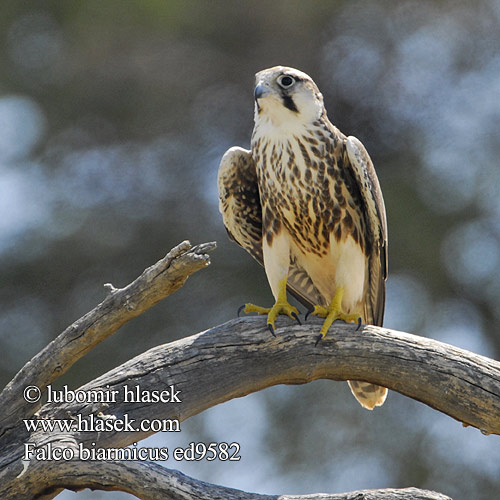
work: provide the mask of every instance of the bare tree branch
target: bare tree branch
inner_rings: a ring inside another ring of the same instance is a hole
[[[337,323],[331,327],[328,337],[316,346],[315,342],[322,321],[315,317],[303,326],[284,318],[276,321],[276,337],[270,336],[263,317],[239,318],[187,338],[151,349],[80,388],[80,393],[114,393],[117,397],[108,401],[67,401],[63,403],[47,403],[33,416],[34,407],[22,402],[22,390],[25,384],[39,384],[43,390],[76,360],[122,325],[179,287],[191,273],[207,265],[210,260],[205,253],[213,248],[213,243],[191,248],[186,242],[178,246],[156,265],[148,269],[135,281],[122,290],[113,290],[105,301],[70,327],[22,369],[1,396],[3,411],[7,410],[6,404],[13,404],[15,409],[2,418],[9,428],[0,439],[0,499],[31,498],[41,495],[50,499],[63,487],[77,488],[90,487],[129,491],[144,499],[165,497],[167,491],[170,498],[228,498],[231,491],[239,498],[365,498],[377,499],[446,498],[417,490],[384,490],[325,496],[319,495],[270,497],[258,496],[210,485],[212,497],[202,494],[205,484],[149,463],[130,461],[120,462],[112,457],[105,462],[79,460],[43,461],[37,457],[22,461],[26,442],[36,450],[71,450],[77,459],[82,447],[91,449],[96,444],[101,450],[120,449],[153,434],[152,429],[129,429],[111,428],[80,431],[73,429],[28,431],[21,418],[81,420],[85,422],[123,421],[127,419],[138,423],[158,419],[176,424],[217,404],[278,384],[302,384],[318,379],[347,380],[365,380],[384,386],[418,400],[486,433],[500,434],[500,363],[446,344],[409,334],[367,325],[358,331],[355,326]],[[161,404],[141,396],[135,401],[125,397],[127,390],[142,395],[162,390],[169,394],[170,401]],[[138,472],[158,481],[158,491],[149,484],[146,492],[137,482]]]
[[[361,329],[339,322],[332,325],[328,337],[316,346],[315,341],[323,320],[315,318],[300,326],[286,318],[279,318],[276,323],[276,339],[268,333],[263,316],[235,319],[199,334],[151,349],[82,387],[83,391],[108,388],[122,395],[124,386],[150,391],[156,388],[173,386],[180,391],[181,403],[162,405],[144,402],[126,404],[122,400],[99,407],[99,411],[114,415],[128,414],[132,418],[175,418],[182,421],[215,405],[278,384],[303,384],[318,379],[345,380],[366,380],[389,388],[426,404],[466,424],[476,427],[485,433],[500,434],[500,363],[441,342],[375,326],[365,326]],[[78,413],[88,415],[97,410],[94,404],[46,404],[39,412],[40,418],[60,418],[64,415]],[[119,442],[112,433],[100,441],[126,445],[151,433],[128,435],[121,432]]]
[[[109,284],[107,286],[109,293],[105,300],[91,311],[71,325],[24,366],[0,394],[0,406],[3,410],[0,416],[0,437],[7,428],[13,426],[19,419],[29,417],[39,408],[38,404],[28,406],[21,396],[25,386],[32,385],[39,387],[42,391],[51,383],[64,373],[79,359],[121,327],[125,323],[138,316],[164,298],[179,289],[190,275],[210,264],[208,253],[215,248],[215,242],[207,243],[193,247],[188,241],[184,241],[171,250],[165,257],[143,272],[138,278],[123,289],[117,289]]]
[[[314,343],[322,321],[316,318],[302,326],[281,317],[277,322],[276,337],[271,336],[265,326],[265,318],[253,317],[233,320],[205,332],[152,349],[82,387],[82,391],[98,390],[117,391],[117,402],[107,404],[80,403],[47,404],[38,412],[41,419],[81,417],[85,419],[98,418],[134,419],[137,423],[147,419],[165,419],[182,421],[216,404],[278,384],[300,384],[323,378],[335,380],[360,379],[383,385],[421,401],[469,425],[473,425],[489,433],[500,433],[500,363],[446,344],[405,333],[369,326],[357,331],[354,325],[334,324],[328,337],[316,347]],[[79,444],[91,448],[93,442],[104,448],[127,446],[150,435],[151,431],[125,432],[118,430],[109,432],[31,434],[28,440],[40,448],[48,445],[65,448]],[[17,483],[25,483],[34,472],[30,464],[23,477],[15,479],[22,469],[20,448],[14,448],[4,455],[5,476],[0,487],[0,497],[7,498],[6,493]],[[178,391],[179,401],[171,404],[159,404],[142,401],[126,403],[123,398],[125,384],[129,389],[150,392],[159,388]]]
[[[448,497],[435,492],[413,488],[397,489],[366,490],[337,494],[277,495],[266,495],[251,493],[216,485],[193,479],[175,470],[167,469],[154,463],[134,462],[69,462],[62,463],[52,462],[42,467],[44,480],[49,490],[54,490],[52,494],[48,493],[43,499],[48,500],[58,493],[60,487],[77,491],[87,488],[111,491],[120,491],[132,494],[143,500],[185,500],[200,499],[209,500],[213,499],[236,500],[398,500],[452,500]],[[21,493],[28,497],[36,485],[25,482]]]

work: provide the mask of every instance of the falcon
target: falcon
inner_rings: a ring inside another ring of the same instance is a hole
[[[328,119],[321,92],[309,75],[289,67],[277,66],[256,73],[254,124],[250,150],[237,147],[230,148],[221,159],[218,175],[219,206],[229,237],[250,253],[265,269],[268,281],[276,302],[270,309],[246,303],[244,313],[267,314],[267,326],[274,336],[274,321],[280,313],[299,321],[298,310],[287,301],[287,290],[314,314],[325,318],[318,341],[325,337],[333,321],[358,322],[382,326],[385,302],[385,283],[387,276],[387,228],[384,202],[373,164],[363,144],[353,136],[346,137]],[[364,381],[348,381],[351,391],[362,406],[370,410],[384,403],[388,389]]]

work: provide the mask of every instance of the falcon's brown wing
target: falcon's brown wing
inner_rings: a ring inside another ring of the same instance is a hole
[[[224,155],[221,160],[218,173],[219,207],[228,236],[251,254],[259,263],[263,266],[262,237],[262,214],[256,168],[250,151],[239,147],[232,147]],[[312,309],[315,304],[323,303],[320,294],[303,268],[293,260],[290,265],[287,290],[308,309]]]
[[[387,254],[388,250],[387,227],[385,207],[380,187],[373,164],[364,146],[357,138],[350,136],[345,141],[347,156],[366,208],[366,227],[369,232],[372,243],[368,249],[368,291],[364,306],[365,322],[382,327],[383,322],[385,302],[385,282],[387,278],[388,267],[387,263],[388,259]]]
[[[222,215],[224,224],[230,238],[246,250],[262,265],[263,261],[262,244],[262,213],[259,194],[256,168],[250,151],[239,147],[232,147],[224,155],[221,160],[218,173],[219,209]]]

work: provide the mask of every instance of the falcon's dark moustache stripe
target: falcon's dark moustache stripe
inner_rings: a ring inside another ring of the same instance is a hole
[[[282,93],[282,98],[284,106],[288,109],[296,113],[298,113],[298,109],[295,104],[293,100],[289,95],[283,94]]]

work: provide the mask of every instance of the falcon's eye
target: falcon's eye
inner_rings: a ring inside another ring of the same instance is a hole
[[[294,78],[288,75],[283,75],[278,78],[278,83],[282,88],[287,89],[291,87],[292,87],[295,82]]]

